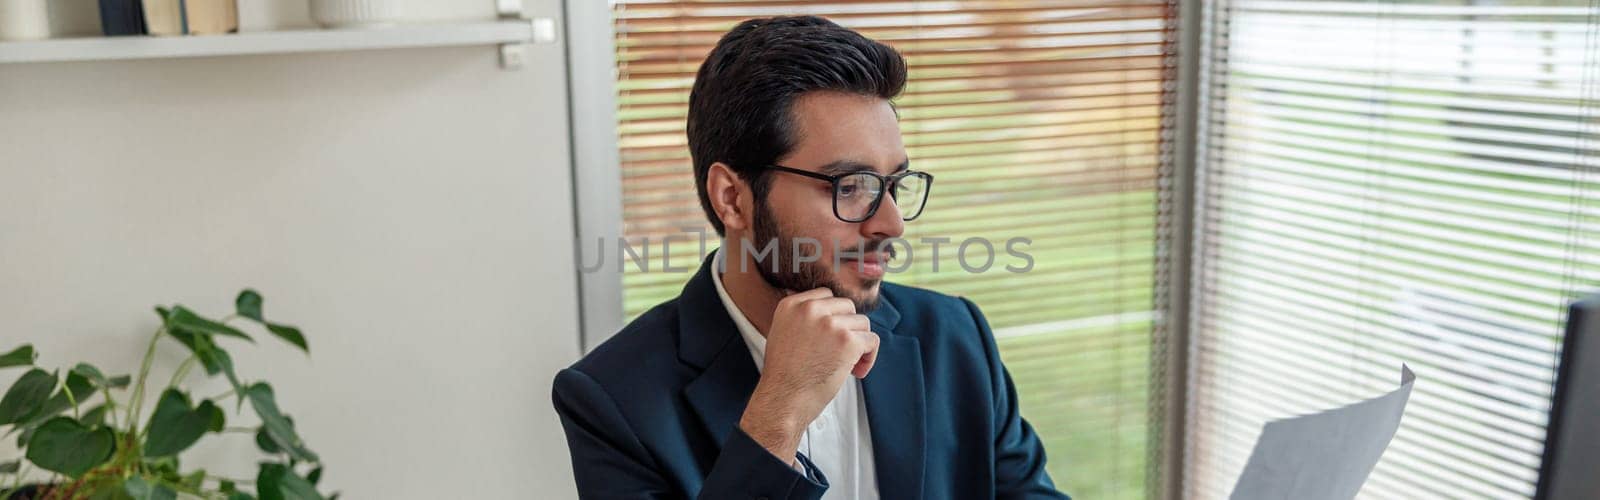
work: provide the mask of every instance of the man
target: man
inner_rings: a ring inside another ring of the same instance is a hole
[[[680,296],[645,313],[554,380],[554,403],[565,428],[579,491],[584,498],[953,498],[1062,498],[1046,472],[1042,444],[1020,415],[1012,382],[999,360],[992,332],[976,306],[963,299],[881,281],[904,223],[921,214],[932,176],[910,170],[891,100],[904,88],[907,66],[895,50],[818,17],[780,17],[742,22],[722,38],[699,70],[691,95],[687,131],[700,201],[724,244],[687,283]]]

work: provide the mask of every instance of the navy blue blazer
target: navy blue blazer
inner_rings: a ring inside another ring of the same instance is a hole
[[[817,499],[826,491],[827,479],[802,455],[803,474],[778,459],[737,427],[759,375],[751,355],[714,288],[712,258],[708,258],[677,298],[652,308],[555,378],[553,399],[566,433],[578,489],[583,498]],[[972,302],[913,287],[882,283],[879,308],[868,315],[881,343],[874,368],[861,381],[870,429],[880,498],[893,499],[1067,498],[1057,491],[1045,469],[1045,452],[1033,429],[1020,416],[1012,380],[1002,365],[990,327]]]

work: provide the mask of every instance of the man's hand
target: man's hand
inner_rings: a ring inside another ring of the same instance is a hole
[[[818,288],[790,295],[780,300],[774,312],[770,330],[766,335],[767,343],[763,372],[739,424],[741,429],[777,457],[793,465],[800,438],[805,429],[837,394],[848,375],[864,378],[874,363],[879,344],[879,337],[870,330],[869,318],[856,313],[854,303],[850,299],[834,297],[828,288]]]

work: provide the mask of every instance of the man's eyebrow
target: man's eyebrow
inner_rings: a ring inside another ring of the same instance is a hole
[[[876,168],[869,164],[854,160],[838,160],[825,165],[820,169],[820,173],[827,175],[842,175],[866,171],[869,172],[875,172]],[[902,172],[909,168],[909,158],[900,162],[890,173],[891,174]]]

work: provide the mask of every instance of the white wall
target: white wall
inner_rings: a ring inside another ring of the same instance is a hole
[[[240,31],[250,32],[295,29],[313,29],[315,25],[310,16],[309,0],[236,0],[239,11]],[[494,0],[390,0],[403,3],[401,14],[414,22],[435,22],[445,20],[481,20],[494,17]],[[48,0],[52,35],[59,38],[99,36],[101,27],[98,15],[98,0]],[[524,4],[533,12],[552,17],[558,17],[559,0],[523,0]]]
[[[551,378],[578,355],[571,195],[562,46],[534,45],[527,69],[501,71],[492,46],[321,54],[0,66],[0,351],[25,341],[38,345],[43,365],[68,366],[83,359],[115,373],[133,372],[156,319],[152,304],[180,302],[216,316],[230,312],[233,293],[249,285],[267,296],[266,314],[303,327],[312,346],[310,359],[264,334],[255,346],[230,342],[241,377],[273,382],[283,407],[328,466],[324,484],[352,498],[545,498],[574,496],[564,440],[548,399]],[[252,479],[257,456],[248,436],[239,433],[185,453],[186,465]],[[181,345],[165,342],[151,383],[162,386],[185,352]],[[221,393],[226,384],[196,375],[197,396]],[[534,6],[539,14],[560,18],[558,0]],[[464,15],[489,17],[493,3],[485,0]],[[247,409],[229,425],[253,425]],[[18,372],[0,372],[0,384],[9,385]],[[16,456],[10,445],[0,445],[0,457]]]

